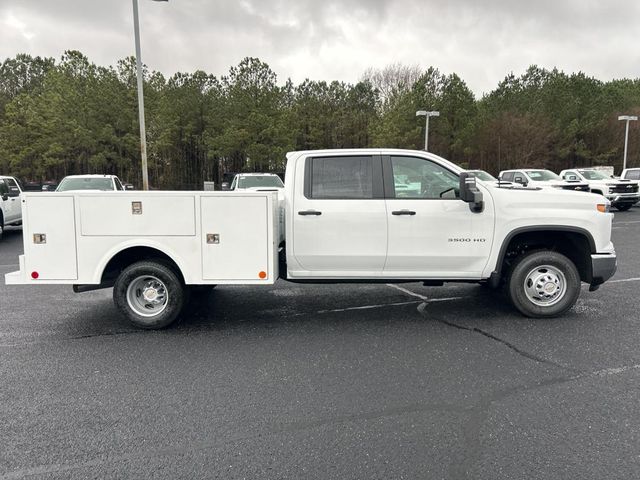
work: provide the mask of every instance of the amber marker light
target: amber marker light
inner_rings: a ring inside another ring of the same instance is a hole
[[[609,210],[608,205],[604,204],[597,204],[597,210],[602,213],[607,213]]]
[[[267,275],[265,271],[260,271],[258,275],[258,276],[260,279],[264,279],[268,276]]]

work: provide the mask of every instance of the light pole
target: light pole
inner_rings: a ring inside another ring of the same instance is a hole
[[[144,110],[143,80],[139,25],[138,4],[138,0],[132,0],[133,4],[134,31],[136,55],[137,81],[137,89],[140,131],[140,137],[142,169],[142,186],[143,190],[149,190],[146,141],[146,134]],[[153,0],[156,1],[169,1],[167,0]]]
[[[428,142],[429,122],[429,118],[432,117],[437,117],[440,115],[439,111],[429,111],[421,110],[416,112],[416,116],[425,116],[425,145],[424,150],[428,152]]]
[[[625,136],[624,152],[623,163],[623,170],[626,169],[627,153],[628,140],[629,128],[629,121],[638,121],[638,116],[622,115],[618,117],[618,121],[626,121]]]

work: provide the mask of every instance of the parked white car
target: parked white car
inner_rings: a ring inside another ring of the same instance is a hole
[[[22,222],[22,211],[20,197],[22,190],[19,182],[15,177],[7,176],[0,176],[0,239],[5,227],[11,225],[20,225]]]
[[[588,184],[580,181],[572,182],[566,181],[552,171],[544,169],[519,169],[515,170],[507,170],[500,172],[499,177],[501,181],[507,181],[516,183],[528,187],[552,188],[565,190],[586,192],[590,191]]]
[[[83,191],[124,191],[125,189],[118,177],[114,175],[89,174],[87,175],[72,175],[64,177],[56,189],[56,192]]]
[[[615,179],[600,170],[591,168],[576,168],[564,170],[559,174],[563,179],[570,182],[575,181],[584,182],[588,184],[592,193],[600,194],[607,198],[615,208],[621,211],[629,210],[632,206],[640,200],[640,195],[638,183],[622,179]]]

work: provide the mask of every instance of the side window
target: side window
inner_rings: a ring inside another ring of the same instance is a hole
[[[626,179],[635,180],[640,180],[640,170],[632,170],[628,172],[627,171]]]
[[[576,172],[574,171],[568,171],[563,175],[563,179],[566,180],[578,180],[579,178]]]
[[[114,177],[114,181],[116,186],[116,190],[124,190],[124,188],[120,181],[117,177]]]
[[[501,180],[505,181],[512,182],[514,178],[514,172],[505,172],[502,176]]]
[[[11,178],[6,178],[5,181],[7,183],[8,187],[9,195],[13,197],[18,195],[20,194],[20,190],[16,182]]]
[[[5,195],[9,193],[8,187],[4,179],[0,179],[0,195]]]
[[[528,182],[528,180],[522,172],[514,172],[514,182],[516,183],[523,184]]]
[[[310,172],[310,177],[305,193],[308,198],[319,199],[373,199],[373,158],[369,156],[346,156],[344,157],[315,157],[308,160],[306,167]]]
[[[395,198],[443,199],[456,199],[459,195],[459,177],[445,168],[427,159],[416,157],[392,156],[391,161],[393,175]]]

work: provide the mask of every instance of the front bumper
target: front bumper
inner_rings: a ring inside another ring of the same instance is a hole
[[[619,203],[637,203],[640,199],[640,194],[610,194],[605,196],[612,204]]]
[[[617,269],[617,257],[615,253],[603,254],[591,254],[592,273],[591,286],[594,287],[600,285],[605,282],[613,276]]]

